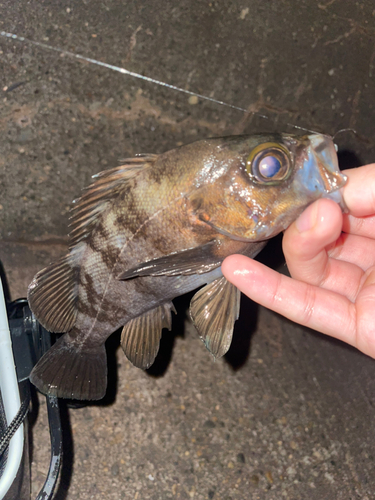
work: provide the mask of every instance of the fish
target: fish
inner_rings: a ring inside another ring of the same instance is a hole
[[[227,256],[237,253],[254,258],[270,239],[284,230],[317,198],[326,197],[342,204],[341,190],[347,178],[340,172],[334,143],[329,136],[315,133],[301,136],[280,133],[208,138],[156,155],[148,154],[125,160],[122,165],[97,174],[71,210],[69,251],[67,255],[36,274],[28,289],[29,306],[39,321],[48,331],[62,334],[33,368],[29,379],[43,393],[69,399],[98,400],[105,396],[107,384],[107,366],[105,340],[122,326],[121,345],[127,358],[138,368],[147,369],[153,364],[158,351],[163,328],[171,329],[174,298],[198,288],[190,303],[190,315],[201,339],[214,358],[222,357],[230,347],[235,321],[239,318],[240,291],[222,276],[221,263]]]

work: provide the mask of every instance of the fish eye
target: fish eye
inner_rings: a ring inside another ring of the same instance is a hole
[[[257,146],[250,154],[246,163],[246,169],[250,177],[261,183],[273,183],[283,180],[287,177],[291,170],[292,163],[289,151],[282,145],[275,143],[267,143]]]
[[[275,156],[268,155],[259,160],[258,166],[259,174],[263,177],[268,178],[272,178],[278,174],[282,167],[281,161]]]

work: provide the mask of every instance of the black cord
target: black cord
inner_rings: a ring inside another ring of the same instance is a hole
[[[13,349],[17,371],[18,381],[25,385],[25,392],[21,393],[24,398],[17,414],[8,427],[2,426],[5,432],[0,438],[0,458],[6,459],[6,453],[11,439],[23,421],[27,413],[30,401],[30,387],[28,379],[30,373],[37,360],[50,348],[50,334],[38,322],[30,310],[25,299],[21,299],[10,304],[8,310]],[[46,395],[51,445],[51,457],[49,471],[45,482],[36,500],[51,500],[58,478],[62,457],[62,431],[58,398]]]
[[[25,397],[17,413],[3,435],[1,436],[0,441],[0,457],[1,457],[9,445],[11,439],[18,429],[24,420],[27,414],[29,408],[30,398],[30,390],[27,386]]]
[[[36,499],[37,500],[50,500],[56,485],[60,469],[62,454],[62,432],[60,414],[57,398],[52,396],[46,396],[50,432],[51,448],[51,457],[50,466],[46,480]],[[16,415],[0,439],[0,458],[9,446],[10,441],[24,420],[28,412],[31,395],[29,386],[27,383],[25,397]]]
[[[50,500],[57,482],[61,462],[62,452],[62,432],[60,414],[57,397],[51,396],[46,396],[49,422],[51,446],[51,456],[49,472],[43,487],[36,498],[36,500]]]

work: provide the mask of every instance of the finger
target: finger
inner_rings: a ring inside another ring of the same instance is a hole
[[[371,216],[355,217],[349,214],[344,214],[343,219],[343,225],[342,230],[347,233],[355,234],[359,236],[363,236],[375,239],[375,215]]]
[[[361,291],[358,295],[356,304],[357,308],[357,335],[356,344],[361,351],[375,357],[375,324],[374,320],[375,312],[375,267],[366,272],[365,280]]]
[[[283,249],[290,274],[297,279],[314,285],[318,285],[325,279],[327,272],[327,267],[329,258],[325,249],[330,244],[336,241],[339,237],[341,233],[342,221],[342,215],[339,206],[331,200],[321,199],[309,206],[303,213],[287,230],[284,235],[283,242]]]
[[[343,295],[353,302],[356,298],[364,271],[357,264],[329,258],[326,247],[338,241],[341,234],[342,216],[340,208],[333,201],[321,199],[316,202],[306,209],[299,219],[286,231],[283,241],[283,250],[291,277],[309,284],[322,287],[326,289]]]
[[[350,234],[342,233],[338,239],[331,245],[327,248],[329,257],[357,265],[364,271],[365,271],[375,264],[375,239],[372,239],[360,236]]]
[[[344,200],[351,214],[357,217],[361,217],[375,214],[375,164],[370,164],[363,167],[343,171],[347,175],[348,181],[343,190]]]
[[[356,345],[357,339],[355,305],[342,295],[307,284],[282,275],[258,262],[241,255],[233,255],[223,260],[222,271],[225,277],[251,299],[297,323],[307,326],[315,330],[332,336],[352,345]]]

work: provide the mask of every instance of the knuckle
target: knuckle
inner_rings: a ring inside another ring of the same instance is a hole
[[[281,274],[278,273],[276,279],[273,289],[271,293],[271,309],[273,309],[280,305],[280,302],[283,298],[283,294],[281,293],[282,283],[282,278]]]
[[[304,308],[302,312],[302,318],[304,324],[308,326],[310,324],[315,311],[316,297],[316,291],[315,286],[307,285],[305,289],[304,300],[303,299]]]

